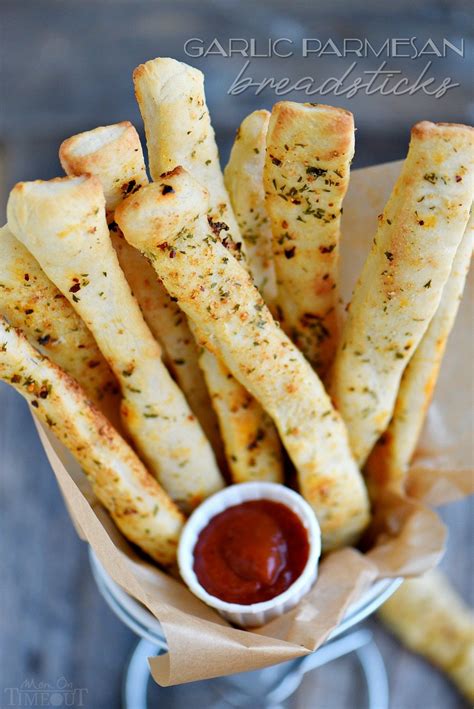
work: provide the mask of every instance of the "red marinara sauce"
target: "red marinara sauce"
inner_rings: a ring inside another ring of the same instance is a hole
[[[248,605],[272,599],[283,592],[301,575],[309,557],[309,543],[307,531],[298,516],[285,505],[278,502],[263,499],[249,501],[230,507],[214,517],[200,533],[194,549],[194,571],[200,583],[208,593],[226,602]]]

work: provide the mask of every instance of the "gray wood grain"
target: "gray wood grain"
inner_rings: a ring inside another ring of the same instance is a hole
[[[3,210],[9,189],[18,180],[54,177],[61,172],[56,153],[60,142],[68,135],[101,124],[128,119],[141,126],[131,84],[131,70],[140,62],[159,54],[184,59],[183,44],[190,37],[256,37],[258,41],[271,37],[368,37],[374,42],[388,36],[461,37],[468,39],[470,3],[465,0],[400,1],[382,5],[374,0],[361,3],[333,0],[329,5],[298,0],[255,3],[248,0],[158,2],[151,0],[1,0],[1,17],[0,206]],[[48,463],[36,435],[27,407],[16,393],[0,383],[0,549],[2,576],[0,587],[0,707],[5,699],[4,688],[19,686],[26,679],[54,682],[63,675],[76,687],[88,689],[86,706],[96,709],[114,709],[120,705],[121,671],[136,639],[113,615],[98,593],[90,572],[85,545],[76,538]],[[377,97],[333,101],[354,111],[358,128],[356,166],[404,157],[410,124],[422,119],[468,122],[473,119],[469,61],[451,58],[433,62],[435,76],[453,75],[462,86],[442,100],[420,96],[394,101]],[[404,650],[374,619],[370,623],[388,667],[391,690],[391,709],[455,709],[466,705],[444,677],[419,658]],[[242,59],[210,58],[190,61],[206,72],[208,99],[224,160],[239,122],[251,110],[270,106],[276,100],[273,94],[229,96],[225,92],[242,64]],[[308,676],[292,706],[302,709],[363,709],[364,691],[353,660],[347,657]],[[472,546],[474,523],[471,502],[462,502],[441,511],[451,530],[444,566],[455,587],[472,605],[474,601]],[[290,60],[253,60],[252,70],[256,77],[340,73],[342,60],[329,58],[310,64],[296,57]],[[159,693],[160,706],[174,707],[173,692]],[[195,709],[204,709],[197,687],[190,691]],[[415,63],[398,61],[411,77],[415,72]],[[158,704],[158,693],[150,691],[154,706]]]

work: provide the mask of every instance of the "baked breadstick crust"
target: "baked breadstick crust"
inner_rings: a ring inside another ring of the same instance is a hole
[[[75,176],[90,174],[99,178],[104,192],[111,239],[122,269],[142,312],[144,319],[153,335],[163,348],[163,359],[179,385],[211,444],[222,468],[225,464],[217,421],[198,362],[199,350],[189,329],[185,315],[171,299],[152,267],[141,253],[127,243],[113,219],[114,209],[125,196],[136,191],[148,183],[143,153],[138,133],[130,121],[101,127],[71,137],[62,143],[59,153],[61,164],[68,175]]]
[[[51,359],[79,382],[88,396],[115,426],[119,426],[119,387],[116,379],[100,351],[91,333],[67,300],[46,275],[30,252],[13,235],[7,225],[0,229],[0,311],[14,327],[21,329],[32,345]]]
[[[115,222],[111,225],[111,239],[121,267],[143,314],[144,319],[153,335],[163,349],[162,358],[184,394],[191,409],[196,416],[207,438],[212,446],[220,468],[224,470],[226,465],[218,423],[199,362],[200,350],[189,327],[186,316],[176,303],[170,296],[159,279],[155,271],[144,256],[127,242]]]
[[[350,166],[354,153],[354,119],[350,112],[340,108],[315,104],[302,104],[286,101],[274,104],[268,129],[264,177],[266,204],[273,233],[273,253],[277,280],[279,316],[283,327],[320,374],[324,374],[333,360],[338,341],[339,321],[338,267],[342,205],[349,183]]]
[[[94,492],[124,535],[159,563],[167,566],[175,563],[177,545],[184,518],[157,482],[147,471],[134,452],[87,397],[76,381],[50,360],[32,347],[23,334],[0,316],[0,378],[15,388],[31,405],[35,414],[71,452],[80,464],[92,484]]]
[[[413,456],[434,391],[448,338],[454,323],[462,296],[471,259],[473,246],[474,217],[471,211],[471,217],[455,256],[452,269],[443,291],[440,303],[421,341],[403,373],[392,418],[388,427],[375,446],[367,462],[366,471],[369,483],[375,496],[380,489],[394,489],[399,491],[403,489],[410,462]]]
[[[460,125],[423,122],[414,126],[408,154],[401,173],[379,222],[373,245],[356,286],[331,375],[330,393],[346,423],[352,450],[359,465],[363,465],[375,442],[386,429],[394,408],[402,373],[424,334],[439,304],[456,252],[465,230],[473,197],[474,159],[473,141],[474,129]]]
[[[76,176],[89,173],[100,177],[108,211],[112,212],[125,196],[138,190],[143,185],[148,183],[142,149],[138,135],[133,125],[128,120],[117,124],[102,126],[73,136],[67,139],[61,144],[59,152],[60,162],[66,174]],[[117,166],[118,160],[120,164],[120,175],[118,175]]]
[[[329,549],[353,542],[367,524],[369,515],[367,494],[363,480],[351,456],[343,422],[333,407],[319,379],[303,356],[276,324],[247,272],[209,229],[207,219],[207,193],[180,167],[160,180],[127,199],[117,208],[116,219],[128,241],[148,256],[171,294],[177,298],[181,307],[206,335],[212,348],[216,350],[232,373],[260,403],[276,424],[283,442],[297,469],[302,492],[317,514],[322,530],[324,547]]]
[[[186,510],[192,509],[206,497],[222,487],[223,482],[211,448],[183,395],[161,360],[161,350],[146,325],[121,269],[109,237],[104,208],[104,198],[100,182],[96,177],[78,177],[53,180],[48,182],[20,183],[13,189],[8,202],[9,223],[16,236],[25,243],[40,262],[46,273],[67,297],[93,333],[100,348],[113,370],[121,386],[123,399],[121,408],[124,426],[132,438],[142,458],[172,498]]]
[[[209,191],[209,216],[216,232],[221,232],[237,258],[243,258],[243,243],[224,183],[217,148],[204,93],[204,78],[201,72],[187,65],[168,58],[159,58],[138,66],[134,73],[135,93],[145,125],[151,176],[158,181],[161,174],[182,165]],[[220,432],[223,439],[230,473],[234,482],[258,479],[282,480],[283,474],[280,446],[276,431],[271,432],[265,412],[254,401],[246,416],[234,403],[248,399],[247,393],[214,356],[202,353],[199,361],[219,423]],[[258,446],[249,451],[236,454],[235,447],[245,441],[249,446],[258,439]],[[269,460],[274,462],[272,473],[267,468]],[[268,431],[268,435],[261,437],[261,431]]]
[[[265,206],[265,195],[263,185],[263,173],[265,158],[266,136],[271,113],[265,110],[258,110],[247,116],[238,128],[228,163],[224,171],[225,182],[245,247],[248,266],[254,282],[269,308],[273,311],[276,298],[276,284],[272,248],[272,233]]]
[[[472,611],[463,602],[442,572],[436,569],[419,578],[407,580],[383,606],[379,611],[379,616],[392,632],[410,649],[422,655],[445,672],[470,702],[474,702],[474,617]]]
[[[242,240],[224,183],[215,136],[205,98],[203,72],[188,65],[170,58],[156,58],[138,66],[133,73],[136,97],[144,122],[148,151],[150,173],[154,181],[158,180],[161,174],[181,165],[186,169],[202,184],[209,190],[209,215],[214,222],[223,222],[227,228],[227,235],[242,249]]]
[[[208,388],[212,395],[213,406],[218,413],[218,419],[223,422],[221,434],[233,483],[256,481],[264,481],[282,483],[284,479],[280,440],[272,420],[247,390],[232,376],[227,368],[213,353],[203,347],[201,355],[201,364]],[[224,425],[231,415],[233,425]]]

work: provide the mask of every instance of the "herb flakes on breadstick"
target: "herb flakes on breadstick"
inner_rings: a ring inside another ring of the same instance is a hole
[[[209,216],[212,230],[225,234],[224,240],[236,257],[244,262],[241,237],[225,186],[214,135],[205,99],[203,74],[198,70],[169,58],[157,58],[137,67],[134,73],[135,93],[144,122],[152,178],[159,180],[161,174],[181,165],[209,190]],[[268,416],[256,402],[249,400],[248,392],[210,352],[203,352],[199,360],[218,419],[230,473],[234,482],[259,479],[279,482],[283,480],[283,467],[280,444],[275,428],[268,420]],[[195,323],[193,331],[199,342],[203,337]]]
[[[58,365],[79,382],[89,397],[115,426],[119,426],[119,389],[117,381],[99,349],[91,333],[69,302],[46,275],[30,252],[13,235],[7,225],[0,229],[0,313],[6,316],[11,325],[22,330],[32,345],[48,356]]]
[[[217,147],[204,92],[204,75],[197,69],[171,58],[156,58],[138,66],[133,73],[136,97],[144,122],[147,143],[150,172],[153,180],[159,179],[161,174],[181,165],[210,190],[209,215],[214,223],[225,223],[228,237],[241,249],[242,241],[239,230],[224,183]]]
[[[116,375],[122,390],[122,421],[146,463],[172,498],[186,509],[192,509],[206,497],[222,487],[223,483],[210,446],[179,388],[172,379],[161,359],[161,350],[148,328],[122,271],[111,243],[105,215],[103,190],[97,177],[89,176],[17,184],[11,193],[8,204],[9,225],[14,233],[31,251],[51,279],[66,296],[92,331],[100,348]]]
[[[273,107],[266,140],[267,147],[264,174],[266,204],[273,232],[273,250],[277,281],[277,300],[282,326],[321,375],[325,374],[334,356],[338,340],[338,264],[342,203],[349,184],[350,164],[354,154],[354,122],[352,114],[344,109],[315,104],[286,102],[278,103]]]
[[[207,217],[207,192],[181,167],[122,202],[116,212],[116,219],[127,240],[148,256],[170,293],[176,297],[181,307],[206,335],[212,348],[216,351],[233,374],[261,404],[276,424],[283,442],[297,469],[302,493],[313,507],[321,525],[325,549],[329,549],[354,541],[365,527],[369,518],[368,500],[364,483],[350,452],[344,424],[332,405],[319,379],[305,358],[276,324],[247,272],[209,228]]]
[[[110,234],[121,267],[143,314],[145,320],[152,333],[163,348],[164,360],[185,395],[192,410],[197,417],[222,467],[225,463],[217,420],[198,361],[199,349],[189,328],[186,317],[169,295],[152,267],[141,253],[127,243],[113,219],[114,210],[125,196],[136,191],[148,183],[142,148],[137,131],[129,121],[99,127],[71,137],[62,143],[59,153],[61,164],[68,175],[92,174],[99,178],[105,195]]]
[[[366,464],[366,471],[369,483],[375,494],[381,489],[403,489],[406,475],[417,444],[437,380],[448,338],[454,323],[462,295],[471,259],[473,246],[474,216],[472,212],[463,237],[455,256],[451,272],[443,290],[440,304],[416,350],[403,373],[392,418],[388,427],[375,446]]]
[[[78,461],[92,484],[95,493],[125,536],[140,547],[154,559],[164,565],[174,565],[179,536],[184,520],[182,515],[154,478],[149,474],[134,452],[104,417],[90,402],[78,383],[51,361],[32,347],[23,334],[0,316],[0,379],[13,386],[31,405],[36,415],[70,451]]]
[[[379,222],[373,245],[356,286],[331,375],[331,396],[347,424],[352,450],[359,465],[363,465],[375,442],[386,429],[393,411],[402,374],[410,358],[416,349],[438,307],[458,247],[466,227],[473,197],[474,157],[473,143],[474,129],[462,125],[421,122],[414,126],[408,154],[401,173]]]
[[[219,418],[223,423],[222,435],[232,480],[235,483],[255,481],[283,482],[283,470],[280,441],[272,420],[256,400],[230,373],[227,367],[212,353],[203,347],[200,359],[205,378],[212,396],[212,401]],[[195,332],[198,339],[200,334],[198,327]]]
[[[272,247],[272,233],[265,207],[265,197],[263,185],[263,172],[265,159],[266,137],[270,115],[269,111],[259,110],[247,116],[238,128],[228,163],[224,172],[225,182],[245,247],[248,266],[255,284],[261,293],[267,305],[273,310],[276,298],[276,286]]]

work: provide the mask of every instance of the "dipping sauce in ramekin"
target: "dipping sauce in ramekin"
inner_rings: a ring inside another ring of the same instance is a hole
[[[235,603],[247,605],[267,601],[284,592],[301,574],[307,562],[309,553],[308,533],[297,514],[282,503],[266,499],[250,500],[228,508],[212,518],[199,535],[194,550],[194,561],[193,568],[199,581],[208,593],[230,603]]]
[[[316,579],[321,546],[319,525],[313,510],[299,494],[277,483],[253,482],[233,485],[211,496],[194,511],[184,527],[178,550],[178,562],[182,578],[194,594],[230,621],[244,627],[254,627],[265,623],[293,607],[310,589]]]

